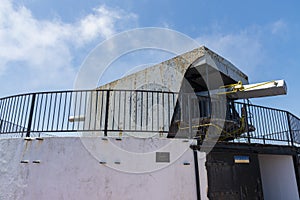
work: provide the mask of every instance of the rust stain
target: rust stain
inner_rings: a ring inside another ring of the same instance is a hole
[[[37,140],[37,142],[36,149],[37,149],[42,145],[43,141],[44,140]]]
[[[23,158],[28,150],[30,145],[31,145],[31,141],[29,141],[25,140],[25,143],[24,148],[22,152],[22,158]]]

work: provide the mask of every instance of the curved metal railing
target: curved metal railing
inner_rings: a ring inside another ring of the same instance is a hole
[[[51,133],[90,132],[94,132],[101,133],[105,135],[109,132],[134,132],[167,133],[170,121],[169,120],[173,114],[175,104],[176,94],[169,92],[129,90],[81,90],[77,91],[70,91],[48,92],[35,93],[12,96],[0,99],[0,134],[17,133],[28,136],[33,133]],[[153,111],[150,114],[149,110]]]
[[[121,134],[147,134],[150,136],[157,134],[163,134],[171,137],[174,126],[179,126],[178,121],[189,126],[186,137],[199,137],[199,132],[205,130],[204,122],[209,126],[213,125],[212,122],[215,116],[210,115],[212,109],[218,108],[218,106],[213,107],[209,99],[189,94],[182,94],[170,92],[135,90],[80,90],[76,91],[59,91],[34,93],[11,96],[0,99],[0,136],[6,136],[11,135],[16,136],[55,135],[69,135],[74,133],[98,135]],[[300,143],[300,119],[287,111],[244,103],[236,102],[227,102],[226,124],[232,128],[221,127],[226,134],[222,141],[276,144],[296,145]],[[195,117],[198,124],[194,125]],[[206,119],[211,120],[208,125]]]

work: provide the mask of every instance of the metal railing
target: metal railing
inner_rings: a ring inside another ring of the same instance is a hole
[[[11,133],[25,133],[28,138],[31,133],[72,132],[102,132],[105,136],[109,132],[138,132],[167,133],[171,117],[172,117],[175,105],[176,94],[171,92],[116,90],[83,90],[79,91],[46,92],[20,95],[0,99],[0,134]]]
[[[247,117],[247,125],[253,127],[252,131],[249,127],[244,134],[240,135],[240,137],[234,141],[239,142],[243,140],[252,143],[275,144],[283,145],[282,144],[294,146],[296,144],[300,144],[300,138],[298,133],[300,129],[300,119],[295,116],[288,111],[250,104],[240,103],[235,102],[235,106],[237,111],[241,113],[242,108],[245,108]]]
[[[203,140],[209,138],[208,128],[222,129],[219,141],[273,144],[281,144],[293,146],[300,144],[300,119],[287,111],[239,102],[220,102],[193,94],[189,94],[155,91],[131,90],[81,90],[76,91],[42,92],[12,96],[0,99],[0,136],[9,135],[27,136],[53,134],[66,136],[71,133],[107,135],[114,134],[163,134],[168,137],[176,137],[177,132],[180,137],[197,138]],[[224,126],[219,126],[217,122],[222,120]]]

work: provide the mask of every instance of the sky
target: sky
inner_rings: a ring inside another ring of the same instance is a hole
[[[259,0],[246,1],[230,0],[226,1],[208,0],[187,1],[161,0],[125,0],[121,1],[111,0],[75,0],[0,0],[0,97],[23,93],[42,91],[72,89],[78,72],[89,52],[102,42],[118,33],[136,28],[153,27],[168,28],[183,33],[227,59],[248,75],[251,83],[280,79],[286,80],[288,88],[288,95],[253,100],[253,103],[287,110],[300,116],[300,107],[298,102],[300,98],[298,86],[300,82],[300,16],[299,12],[300,2],[296,0],[280,1],[275,2],[270,0],[258,1]],[[111,70],[106,77],[107,81],[117,79],[125,74],[117,67],[131,66],[135,67],[148,63],[158,63],[172,56],[165,52],[155,52],[149,51],[137,56],[130,56],[115,62],[116,67]]]

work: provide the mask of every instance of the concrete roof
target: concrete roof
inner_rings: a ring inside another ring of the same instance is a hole
[[[156,90],[179,92],[182,86],[184,80],[187,80],[191,86],[196,91],[200,91],[210,89],[214,89],[223,85],[234,83],[241,81],[246,85],[248,82],[248,77],[240,70],[227,60],[204,46],[202,46],[193,50],[177,56],[173,58],[145,69],[132,74],[99,87],[99,89],[126,89],[135,90],[139,89]]]

